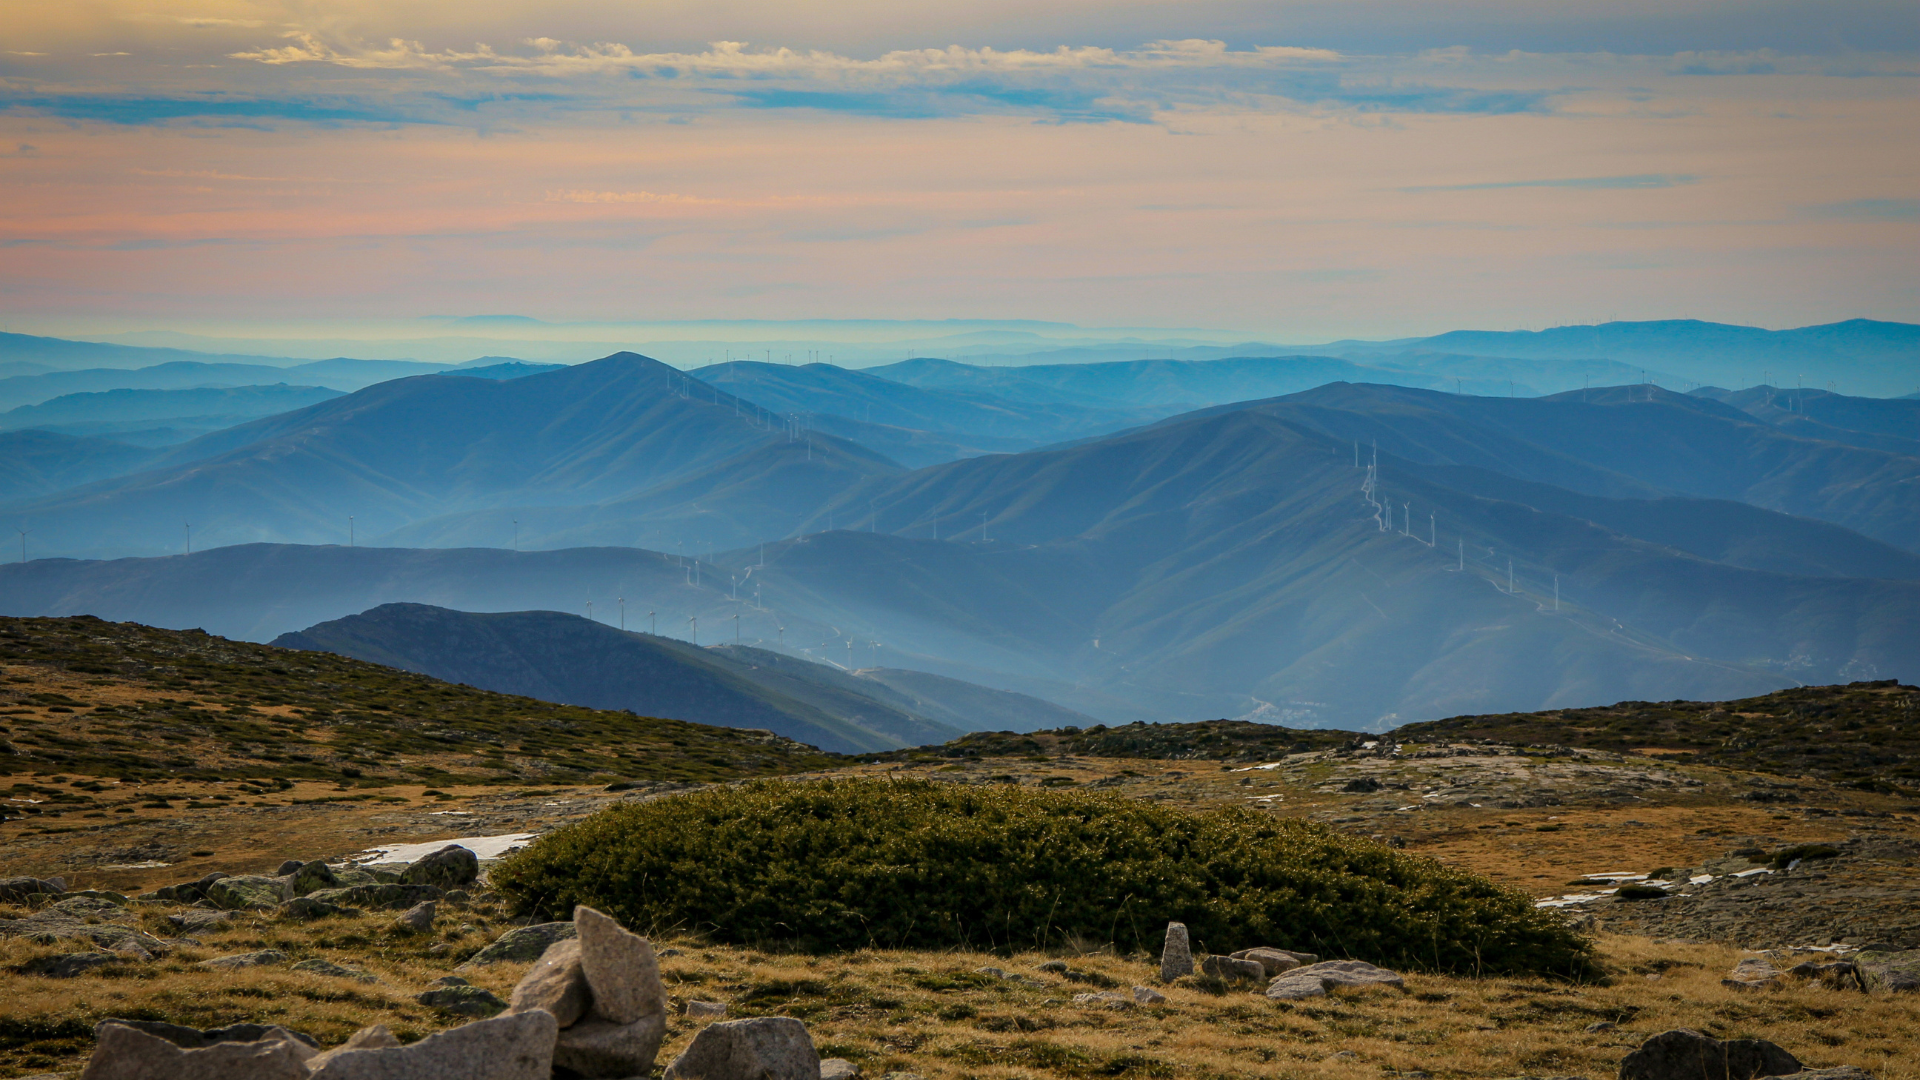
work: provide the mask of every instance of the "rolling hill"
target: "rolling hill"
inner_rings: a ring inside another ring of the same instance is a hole
[[[275,638],[276,647],[334,653],[498,692],[603,710],[616,709],[719,726],[762,729],[829,751],[855,753],[946,741],[965,731],[903,709],[892,691],[822,665],[741,647],[722,653],[670,638],[620,630],[576,615],[547,611],[469,613],[416,604],[388,604]]]

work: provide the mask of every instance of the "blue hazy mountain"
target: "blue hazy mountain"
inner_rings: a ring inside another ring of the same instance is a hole
[[[34,430],[0,431],[0,503],[29,499],[136,470],[154,458],[154,450],[115,440]]]
[[[450,512],[487,507],[612,499],[696,472],[750,448],[786,440],[772,416],[664,365],[632,353],[508,381],[428,376],[387,381],[330,401],[227,429],[170,449],[141,472],[7,508],[58,550],[175,551],[188,522],[205,545],[256,541],[328,541],[347,538],[349,515],[359,535],[375,535]]]
[[[0,429],[33,428],[75,435],[94,435],[121,438],[147,436],[140,441],[147,445],[174,443],[264,416],[289,411],[341,396],[341,391],[311,386],[292,386],[282,383],[273,385],[157,390],[122,389],[69,394],[35,405],[24,405],[0,414]]]
[[[126,389],[164,390],[209,387],[233,387],[287,383],[320,386],[347,393],[386,380],[447,370],[447,365],[392,361],[339,358],[278,366],[221,361],[171,361],[141,368],[99,368],[57,371],[0,378],[0,408],[8,409],[39,404],[65,395]]]

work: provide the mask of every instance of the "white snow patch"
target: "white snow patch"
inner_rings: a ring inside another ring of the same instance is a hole
[[[352,858],[352,861],[367,865],[410,863],[450,845],[465,847],[482,860],[495,859],[537,837],[537,833],[513,833],[493,836],[444,839],[422,843],[377,847]]]

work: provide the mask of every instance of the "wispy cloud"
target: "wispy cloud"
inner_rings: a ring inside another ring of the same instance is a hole
[[[1406,193],[1448,192],[1526,188],[1553,188],[1583,190],[1621,190],[1670,188],[1699,182],[1697,176],[1682,174],[1637,174],[1615,176],[1539,179],[1482,182],[1442,185],[1427,185],[1403,187],[1397,190]]]
[[[1812,214],[1817,217],[1843,220],[1889,222],[1920,222],[1920,199],[1906,198],[1877,198],[1852,200],[1827,204],[1813,208]]]

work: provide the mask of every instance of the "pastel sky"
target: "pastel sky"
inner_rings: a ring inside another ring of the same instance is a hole
[[[508,313],[558,320],[917,318],[1045,319],[1099,325],[1227,328],[1289,341],[1678,316],[1782,327],[1859,316],[1920,321],[1920,5],[1861,0],[1320,0],[970,0],[577,0],[68,0],[10,4],[0,25],[0,318],[44,332],[133,329],[215,320],[344,320]]]

